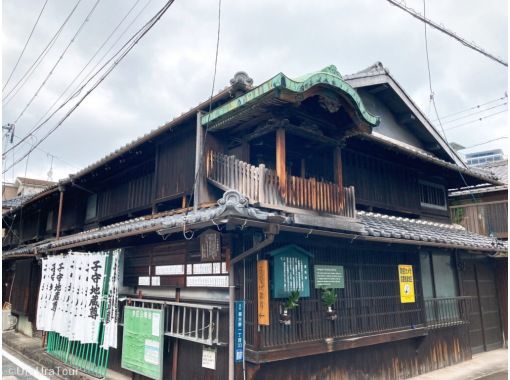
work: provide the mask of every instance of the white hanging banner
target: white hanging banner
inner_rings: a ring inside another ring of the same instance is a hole
[[[109,347],[117,348],[118,311],[118,298],[119,276],[119,260],[120,250],[116,250],[112,252],[112,257],[108,291],[106,300],[107,304],[107,309],[104,323],[105,323],[103,343],[103,348],[107,349]]]
[[[116,347],[118,312],[117,308],[118,296],[118,259],[120,250],[116,250],[112,254],[111,272],[109,278],[105,278],[107,254],[103,253],[73,253],[63,256],[51,256],[42,260],[42,274],[39,292],[36,324],[37,329],[56,332],[64,337],[84,343],[98,343],[101,320],[105,323],[105,335],[102,343],[104,347]],[[108,284],[107,296],[103,297],[104,284]],[[100,315],[103,308],[105,315]]]

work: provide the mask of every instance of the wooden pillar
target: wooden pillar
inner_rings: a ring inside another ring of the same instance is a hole
[[[60,195],[59,202],[58,216],[57,221],[56,237],[57,241],[60,237],[61,232],[62,214],[64,198],[64,193],[65,189],[64,186],[59,186]]]
[[[173,338],[172,357],[172,370],[171,379],[173,380],[177,380],[178,355],[179,343],[179,339],[175,338]],[[176,288],[175,299],[176,302],[180,302],[180,288]]]
[[[343,182],[342,163],[341,150],[340,146],[335,146],[333,154],[334,170],[334,177],[335,181],[339,186],[342,191],[343,189]]]
[[[195,211],[198,209],[198,205],[202,200],[202,192],[205,185],[206,187],[204,171],[203,166],[203,162],[202,158],[204,153],[204,129],[201,123],[202,111],[197,112],[196,127],[196,141],[195,164],[195,180],[193,192],[194,193],[193,200],[193,207]]]
[[[286,183],[287,183],[286,162],[285,132],[285,128],[277,128],[276,131],[276,173],[278,177],[279,181],[279,186],[281,195],[284,200],[286,200],[286,192],[287,188]]]
[[[306,160],[305,158],[301,158],[300,173],[300,177],[302,178],[306,178]]]

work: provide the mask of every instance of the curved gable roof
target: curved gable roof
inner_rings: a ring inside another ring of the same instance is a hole
[[[356,90],[344,80],[334,65],[330,65],[322,70],[308,74],[295,79],[291,79],[282,73],[280,73],[243,95],[218,107],[210,112],[202,116],[201,121],[202,125],[218,122],[231,116],[271,94],[278,98],[282,98],[284,92],[303,95],[303,99],[314,94],[310,90],[318,86],[324,86],[332,89],[340,94],[352,104],[359,121],[370,126],[377,126],[379,122],[379,118],[368,112]]]

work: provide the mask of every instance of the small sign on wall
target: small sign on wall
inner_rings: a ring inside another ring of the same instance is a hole
[[[200,235],[200,243],[201,261],[204,262],[221,261],[221,236],[220,232],[213,230],[208,230]]]
[[[214,370],[216,369],[216,349],[214,348],[203,346],[202,361],[202,367]]]
[[[344,280],[344,266],[324,265],[314,265],[314,276],[315,288],[332,289],[342,289],[345,287]]]
[[[400,293],[401,303],[415,303],[415,295],[413,269],[412,265],[398,265],[398,270],[400,289]]]
[[[307,251],[296,245],[288,245],[268,253],[273,257],[273,262],[272,279],[273,283],[272,292],[273,298],[288,298],[292,291],[298,291],[301,297],[310,297],[309,259],[312,255]]]
[[[242,362],[244,359],[244,319],[245,305],[245,301],[235,301],[234,308],[235,312],[234,321],[234,337],[235,341],[234,342],[235,362]]]
[[[258,325],[269,325],[269,285],[268,260],[261,260],[257,262],[257,275],[258,307]]]

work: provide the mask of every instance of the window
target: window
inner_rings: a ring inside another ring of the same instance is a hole
[[[88,197],[87,201],[86,214],[85,220],[87,221],[96,218],[97,214],[97,194],[93,194]]]
[[[444,186],[437,184],[425,181],[419,181],[420,189],[420,203],[422,207],[432,208],[436,209],[445,210],[447,209],[445,190]]]
[[[423,294],[425,300],[426,314],[427,321],[431,321],[440,322],[446,320],[454,320],[459,317],[460,313],[455,299],[458,295],[457,277],[454,258],[452,254],[438,253],[428,253],[420,253],[420,262],[422,282]]]
[[[48,232],[52,230],[53,226],[53,210],[50,210],[47,215],[46,224],[46,232]]]

